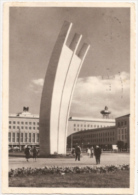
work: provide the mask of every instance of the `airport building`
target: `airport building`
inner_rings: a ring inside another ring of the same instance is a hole
[[[26,145],[34,145],[39,146],[39,116],[37,115],[33,115],[29,112],[29,108],[24,107],[23,110],[23,112],[15,114],[11,114],[9,117],[9,147],[18,147],[21,149]]]
[[[126,148],[129,148],[129,137],[130,127],[129,121],[130,115],[128,114],[129,115],[122,116],[115,119],[115,121],[116,121],[114,126],[107,127],[103,127],[96,129],[88,129],[77,132],[72,134],[68,136],[67,141],[67,147],[70,148],[75,147],[77,143],[78,144],[83,148],[88,148],[86,147],[94,146],[98,145],[102,147],[102,148],[106,148],[111,149],[113,145],[116,145],[118,141],[123,141],[125,145]]]
[[[103,117],[102,119],[94,119],[71,117],[69,118],[68,129],[67,148],[71,148],[77,144],[78,144],[83,148],[89,147],[87,146],[89,145],[97,145],[97,144],[103,147],[111,147],[111,145],[115,145],[118,141],[123,141],[129,148],[129,121],[130,115],[126,115],[116,118],[115,120]],[[25,145],[29,145],[33,146],[34,145],[39,146],[39,115],[34,115],[29,112],[29,108],[24,107],[22,112],[15,114],[11,114],[9,117],[9,147],[19,147],[21,150]]]

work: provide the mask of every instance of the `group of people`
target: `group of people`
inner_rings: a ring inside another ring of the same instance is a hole
[[[91,147],[92,148],[87,148],[87,153],[90,158],[94,158],[92,157],[95,156],[96,162],[96,164],[100,164],[101,150],[101,148],[97,145],[95,148]],[[81,148],[78,144],[72,151],[73,156],[75,153],[75,162],[76,160],[80,161],[81,149]]]
[[[34,146],[31,150],[30,148],[27,144],[27,148],[26,146],[24,153],[25,151],[25,154],[27,162],[28,162],[31,155],[31,151],[33,155],[33,159],[35,162],[37,157],[38,151],[36,148],[36,146]]]

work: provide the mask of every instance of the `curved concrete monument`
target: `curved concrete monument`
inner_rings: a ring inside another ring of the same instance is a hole
[[[51,154],[66,154],[66,144],[67,128],[69,113],[73,92],[77,78],[86,55],[90,46],[85,43],[82,46],[78,54],[76,54],[82,35],[75,34],[71,42],[69,47],[66,45],[72,25],[72,23],[65,21],[62,27],[58,37],[51,56],[45,78],[43,89],[41,102],[40,109],[40,152],[41,156],[47,156]]]

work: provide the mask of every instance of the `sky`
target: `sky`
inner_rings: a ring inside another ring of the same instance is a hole
[[[10,56],[9,71],[9,113],[11,114],[21,112],[24,106],[29,107],[29,111],[33,114],[39,114],[41,96],[44,79],[51,54],[57,38],[64,21],[66,20],[73,23],[73,25],[67,45],[69,44],[75,32],[83,35],[81,45],[85,42],[91,46],[82,67],[75,87],[70,112],[70,116],[79,117],[100,118],[103,116],[99,113],[107,105],[111,113],[111,118],[119,117],[119,116],[130,113],[130,12],[129,8],[68,8],[51,8],[41,7],[37,8],[31,7],[12,7],[10,10],[10,27],[9,36],[10,40],[9,47]]]

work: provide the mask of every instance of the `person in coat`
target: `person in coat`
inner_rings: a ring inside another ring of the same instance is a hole
[[[28,145],[25,149],[26,161],[27,159],[27,162],[30,157],[30,149]]]
[[[76,145],[75,152],[75,162],[76,160],[80,161],[80,159],[81,149],[79,145],[77,147]]]
[[[91,158],[93,158],[94,153],[94,149],[93,146],[90,148],[91,152]]]
[[[36,162],[37,154],[37,150],[35,145],[32,151],[33,153],[33,160],[35,160]]]
[[[97,145],[94,151],[94,153],[96,160],[96,164],[100,164],[101,150],[102,149],[98,146]]]

